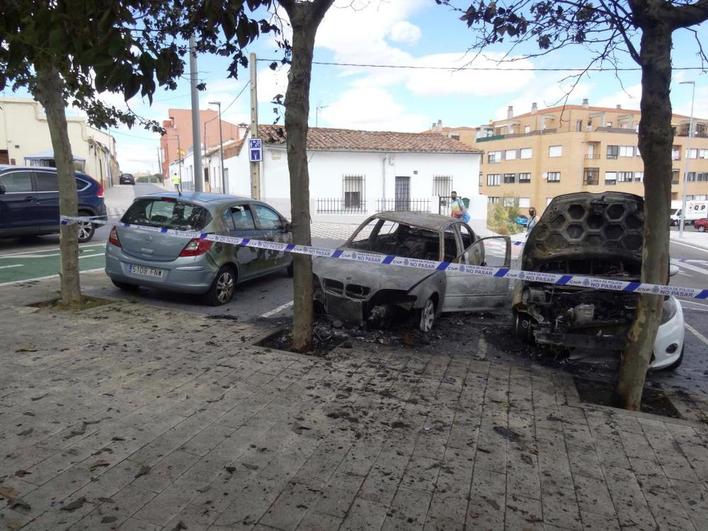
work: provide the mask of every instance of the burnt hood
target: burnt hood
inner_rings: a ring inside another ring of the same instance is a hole
[[[522,257],[522,268],[531,271],[586,273],[585,264],[606,260],[626,265],[626,273],[634,274],[641,269],[643,242],[644,208],[643,198],[633,194],[617,192],[591,193],[586,191],[558,196],[553,199],[527,238]]]

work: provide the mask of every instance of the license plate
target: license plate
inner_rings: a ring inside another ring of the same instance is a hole
[[[150,277],[157,278],[162,278],[164,274],[164,270],[135,264],[129,264],[128,269],[129,273],[134,275]]]

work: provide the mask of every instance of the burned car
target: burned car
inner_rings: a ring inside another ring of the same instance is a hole
[[[618,192],[595,193],[579,192],[559,196],[553,199],[527,238],[521,258],[522,270],[549,273],[572,274],[635,282],[640,280],[642,262],[644,211],[643,199],[637,195]],[[522,338],[543,346],[556,347],[582,355],[600,355],[608,353],[615,357],[624,349],[628,330],[636,314],[638,295],[634,293],[597,290],[588,288],[544,284],[526,281],[517,283],[514,289],[513,304],[516,331]],[[683,357],[684,323],[681,305],[674,297],[666,297],[651,364],[652,369],[673,368],[679,365]]]
[[[429,332],[440,312],[479,312],[508,307],[511,294],[508,279],[476,276],[454,271],[433,271],[393,265],[365,263],[329,258],[316,258],[313,263],[316,302],[331,318],[358,324],[396,310],[413,311],[419,330]],[[479,238],[465,222],[437,214],[405,212],[384,212],[372,216],[362,223],[344,245],[342,249],[409,258],[475,265],[510,266],[510,242],[508,237]]]

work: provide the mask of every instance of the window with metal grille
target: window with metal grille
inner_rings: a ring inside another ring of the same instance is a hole
[[[349,176],[345,175],[343,178],[343,195],[345,208],[353,208],[355,209],[362,208],[363,200],[365,195],[364,191],[364,176]]]
[[[607,146],[606,157],[608,159],[617,159],[619,155],[619,146],[617,145],[609,145]]]
[[[519,173],[518,176],[519,183],[530,183],[531,181],[531,173],[526,172],[524,173]]]
[[[433,181],[433,196],[444,197],[448,197],[451,195],[452,187],[452,177],[448,176],[434,176]]]
[[[503,174],[503,180],[504,184],[515,184],[516,182],[516,174],[514,173],[507,173]]]
[[[560,182],[560,172],[547,172],[546,175],[547,182]]]

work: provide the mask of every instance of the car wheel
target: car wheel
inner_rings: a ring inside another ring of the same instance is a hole
[[[435,321],[436,313],[436,305],[434,299],[432,298],[427,299],[423,307],[418,312],[418,327],[421,332],[426,333],[430,332],[432,329]]]
[[[95,233],[95,227],[93,223],[87,222],[80,222],[78,225],[78,239],[79,243],[84,243],[90,241],[93,237]],[[85,212],[80,212],[79,215],[82,216],[90,216],[90,214]]]
[[[518,338],[527,343],[532,344],[534,343],[533,328],[533,324],[531,318],[525,313],[514,311],[514,331]]]
[[[118,281],[111,279],[112,283],[118,288],[123,291],[132,292],[138,291],[140,286],[136,285]]]
[[[678,368],[682,363],[684,356],[685,346],[683,346],[680,354],[676,361],[669,365],[658,370],[663,371],[672,371]]]
[[[224,265],[218,271],[209,289],[205,295],[205,299],[206,303],[212,306],[218,306],[229,303],[234,295],[236,283],[236,274],[234,268],[230,265]]]

